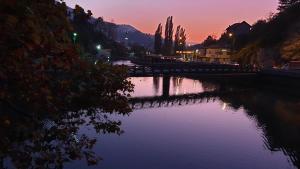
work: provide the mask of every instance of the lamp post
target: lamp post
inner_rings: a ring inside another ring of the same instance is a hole
[[[129,45],[129,38],[127,36],[123,39],[125,39],[125,46],[128,47]]]
[[[235,38],[233,33],[230,33],[228,34],[230,39],[231,39],[231,44],[232,52],[234,50],[235,46]]]
[[[75,31],[73,34],[73,42],[75,45],[76,41],[78,35]]]
[[[99,44],[97,44],[95,48],[96,48],[97,52],[97,54],[95,58],[96,59],[95,64],[95,66],[98,62],[98,60],[100,56],[99,57],[100,53],[101,49],[102,51],[102,46]]]
[[[96,47],[96,48],[99,52],[102,48],[102,47],[99,43]]]
[[[125,45],[128,49],[129,45],[129,41],[128,32],[126,30],[125,36],[124,40],[125,38]]]

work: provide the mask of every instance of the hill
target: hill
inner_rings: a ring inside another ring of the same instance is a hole
[[[154,36],[149,34],[146,34],[140,31],[134,27],[130,25],[117,25],[117,29],[116,30],[117,34],[117,38],[115,40],[119,41],[117,42],[132,44],[139,44],[139,45],[149,49],[153,49],[154,40]],[[128,37],[128,41],[127,39]]]
[[[96,18],[92,16],[89,18],[89,22],[97,25],[96,28],[97,31],[101,31],[104,34],[109,38],[122,44],[131,45],[139,44],[139,45],[144,47],[148,49],[153,49],[154,37],[153,35],[147,34],[142,32],[134,27],[130,25],[124,24],[117,24],[110,22],[104,21],[102,17]],[[72,20],[74,19],[74,9],[68,7],[69,19]]]
[[[282,65],[290,61],[296,60],[300,60],[300,3],[298,3],[286,9],[279,12],[272,17],[267,20],[260,20],[252,26],[252,29],[249,35],[249,38],[247,42],[236,54],[233,58],[241,63],[246,64],[254,64],[259,65],[263,67],[270,67],[276,65]]]

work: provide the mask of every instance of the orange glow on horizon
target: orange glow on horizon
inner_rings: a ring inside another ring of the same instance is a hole
[[[130,0],[128,3],[128,0],[88,0],[90,1],[82,0],[66,0],[67,4],[72,7],[76,4],[78,4],[87,10],[90,9],[96,17],[103,16],[106,21],[114,20],[115,23],[122,24],[128,24],[133,26],[145,33],[155,34],[154,33],[159,23],[164,25],[168,16],[174,16],[174,27],[181,24],[186,30],[188,39],[186,40],[189,42],[193,42],[198,43],[204,40],[209,35],[214,35],[219,37],[229,25],[238,22],[246,21],[251,25],[259,19],[267,18],[269,14],[276,12],[278,0],[254,0],[250,1],[232,0],[212,0],[206,1],[184,0],[186,1],[178,0]]]

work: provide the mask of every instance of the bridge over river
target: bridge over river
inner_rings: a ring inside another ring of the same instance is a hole
[[[188,105],[196,104],[206,102],[217,100],[218,97],[222,95],[226,94],[226,92],[219,92],[213,91],[211,92],[205,92],[194,94],[175,95],[166,97],[164,96],[143,97],[129,98],[129,102],[132,108],[133,109],[137,110],[138,109],[147,109],[163,107],[181,106]]]
[[[232,76],[243,76],[256,75],[260,70],[251,66],[226,65],[220,64],[209,64],[189,63],[165,63],[161,64],[152,64],[140,66],[128,66],[128,73],[130,77],[138,77],[155,76],[159,75],[168,76],[175,76],[196,75],[208,75],[213,76],[211,75]]]

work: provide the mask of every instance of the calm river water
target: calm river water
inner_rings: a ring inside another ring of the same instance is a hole
[[[5,108],[0,103],[0,168],[15,169],[39,168],[92,169],[296,169],[300,169],[300,102],[299,85],[292,89],[290,82],[278,86],[278,81],[270,82],[269,80],[245,78],[224,78],[160,77],[141,77],[129,79],[135,86],[135,90],[129,99],[130,105],[134,110],[127,115],[107,114],[89,107],[79,111],[75,107],[73,112],[69,111],[60,115],[42,116],[37,119],[30,116],[16,114],[15,110]],[[96,163],[99,155],[103,160]],[[127,64],[131,62],[120,62],[120,64]]]
[[[129,78],[135,85],[135,91],[132,95],[132,104],[135,109],[129,116],[115,116],[111,118],[120,120],[122,123],[121,127],[124,133],[120,135],[113,134],[99,135],[85,127],[80,131],[98,139],[95,148],[95,153],[100,154],[103,159],[95,168],[112,169],[290,169],[299,168],[300,146],[300,99],[297,94],[283,92],[279,89],[261,88],[253,87],[243,80],[233,83],[229,80],[205,80],[189,78],[169,77],[143,77],[139,78]],[[72,168],[83,168],[85,164],[78,162],[68,166]]]

